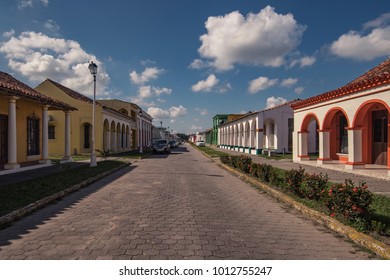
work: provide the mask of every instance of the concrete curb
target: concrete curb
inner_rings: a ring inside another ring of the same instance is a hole
[[[317,222],[336,232],[346,236],[354,242],[374,252],[385,259],[390,260],[390,246],[387,245],[365,234],[359,232],[353,228],[343,224],[332,218],[308,207],[296,201],[287,195],[273,188],[268,185],[257,180],[231,167],[226,165],[211,157],[202,151],[197,149],[203,154],[222,168],[232,173],[239,178],[256,186],[274,198],[287,204],[293,207]]]
[[[71,187],[59,192],[32,203],[24,207],[14,211],[6,215],[0,217],[0,226],[14,221],[20,218],[29,214],[34,211],[47,205],[50,203],[63,197],[70,193],[80,189],[97,181],[102,178],[107,176],[125,167],[130,165],[130,163],[125,163],[111,170],[102,173],[94,177],[85,180]]]

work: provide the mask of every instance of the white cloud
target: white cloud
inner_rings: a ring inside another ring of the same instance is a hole
[[[162,95],[169,95],[172,93],[172,89],[156,87],[148,85],[149,86],[140,86],[138,90],[137,96],[130,99],[131,101],[132,102],[138,104],[136,105],[145,106],[153,106],[155,105],[154,101],[149,100],[156,97],[160,97]],[[157,98],[157,101],[161,103],[165,102],[162,98]]]
[[[297,94],[302,94],[304,90],[304,87],[298,87],[294,89],[294,92]]]
[[[195,108],[195,111],[199,113],[200,115],[205,116],[203,115],[208,115],[208,110],[207,109]]]
[[[295,59],[292,59],[290,62],[290,67],[295,67],[293,66],[299,65],[301,68],[313,65],[316,61],[316,58],[313,56],[306,56]]]
[[[280,86],[283,87],[287,87],[287,88],[291,87],[297,83],[298,81],[298,79],[294,78],[286,78],[288,79],[284,79],[281,83]]]
[[[132,83],[138,85],[143,85],[149,81],[157,79],[160,74],[164,72],[164,69],[159,69],[156,67],[146,67],[144,71],[140,74],[139,75],[136,71],[132,71],[130,74],[130,78]]]
[[[13,29],[11,29],[11,30],[3,32],[3,37],[4,37],[8,38],[13,36],[15,34],[15,30]]]
[[[148,114],[154,119],[165,119],[169,118],[170,115],[168,110],[164,110],[160,108],[153,107],[149,107],[147,111]]]
[[[191,128],[192,131],[201,131],[202,129],[202,127],[200,126],[192,125]]]
[[[17,72],[34,82],[41,82],[48,78],[52,79],[70,88],[87,95],[93,95],[92,88],[92,76],[88,69],[89,62],[92,60],[98,65],[97,84],[97,96],[107,94],[106,90],[110,79],[108,75],[105,71],[104,66],[95,56],[84,51],[77,41],[53,38],[41,33],[31,32],[23,32],[17,37],[12,37],[6,42],[0,43],[0,52],[5,54],[5,56],[8,60],[8,65],[12,70]]]
[[[177,106],[179,107],[173,106],[168,109],[163,109],[155,107],[149,107],[147,111],[148,114],[152,116],[155,120],[158,120],[172,118],[176,118],[184,115],[187,113],[187,109],[181,105]]]
[[[34,3],[39,2],[43,4],[44,6],[48,6],[49,2],[49,0],[18,0],[18,8],[21,9],[28,8],[32,8],[34,5]]]
[[[388,26],[390,23],[390,13],[386,13],[384,14],[383,14],[377,18],[364,24],[363,27],[365,29],[375,28],[379,27]]]
[[[206,80],[202,80],[198,82],[192,86],[192,91],[197,92],[202,91],[206,92],[210,92],[219,82],[219,81],[214,74],[210,74],[207,78]]]
[[[181,105],[178,107],[172,106],[169,110],[170,116],[173,118],[177,118],[177,117],[185,115],[187,113],[187,109]]]
[[[58,32],[60,28],[59,26],[54,20],[50,19],[48,20],[44,23],[44,27],[51,32],[55,34],[58,33]]]
[[[266,109],[269,109],[285,103],[287,102],[287,99],[286,99],[282,97],[269,97],[268,99],[267,97],[266,105]]]
[[[347,33],[342,35],[330,45],[330,52],[337,56],[345,58],[349,58],[357,60],[367,61],[372,60],[378,57],[390,55],[390,13],[382,15],[378,18],[363,25],[364,31],[360,32],[351,30]]]
[[[204,61],[200,59],[195,59],[189,66],[188,68],[193,69],[202,69],[208,67],[208,64]]]
[[[253,80],[249,82],[249,86],[248,91],[252,94],[256,93],[260,91],[264,90],[277,84],[278,80],[279,79],[270,79],[266,77],[260,77],[258,78]]]
[[[292,14],[288,14],[284,15],[276,13],[272,7],[267,6],[257,14],[250,13],[245,17],[237,11],[231,13],[224,16],[213,17],[209,17],[205,24],[207,33],[200,37],[202,44],[198,51],[203,58],[212,60],[211,65],[220,70],[228,70],[233,68],[235,63],[277,67],[283,65],[285,61],[285,56],[294,50],[299,44],[303,33],[306,27],[297,23]]]

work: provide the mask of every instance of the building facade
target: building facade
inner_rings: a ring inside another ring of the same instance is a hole
[[[107,107],[114,109],[131,118],[135,120],[135,124],[131,128],[131,133],[132,137],[131,142],[131,149],[139,149],[141,143],[143,148],[151,145],[152,139],[152,124],[153,118],[139,106],[133,103],[116,99],[109,99],[107,100],[98,100],[99,103]]]
[[[389,121],[390,99],[390,58],[346,85],[335,90],[303,100],[292,105],[294,112],[294,152],[293,160],[298,162],[308,160],[307,139],[311,132],[309,125],[314,122],[318,128],[319,140],[319,157],[316,163],[321,164],[342,163],[346,169],[359,169],[370,168],[371,164],[384,167],[390,170]]]
[[[293,150],[292,138],[294,121],[293,120],[293,111],[291,107],[292,102],[287,102],[287,103],[268,109],[247,114],[237,119],[221,124],[218,128],[218,144],[220,148],[230,149],[241,152],[251,154],[259,154],[263,152],[263,150],[271,150],[277,153],[291,153]]]
[[[69,125],[71,133],[71,151],[72,155],[83,154],[90,154],[92,151],[92,122],[93,100],[75,91],[49,79],[48,79],[36,87],[37,91],[46,96],[57,99],[72,105],[78,110],[70,113],[68,124],[63,114],[56,112],[50,113],[49,130],[51,131],[49,139],[49,154],[55,156],[62,155],[63,151],[60,148],[66,140],[58,131],[62,131],[64,127]],[[96,101],[95,110],[95,150],[110,151],[114,153],[131,150],[131,134],[132,128],[136,127],[135,122],[136,120],[116,110],[103,105]]]
[[[69,120],[69,115],[76,108],[63,102],[45,96],[4,72],[0,72],[0,170],[9,169],[15,170],[34,163],[50,164],[49,155],[49,114],[56,112],[65,119]],[[70,141],[65,141],[59,147],[65,155],[70,156]],[[68,127],[62,127],[61,132],[65,139],[69,140],[70,134]]]
[[[213,124],[212,137],[211,144],[217,146],[218,144],[218,126],[226,122],[227,122],[228,116],[227,114],[218,114],[213,117]]]

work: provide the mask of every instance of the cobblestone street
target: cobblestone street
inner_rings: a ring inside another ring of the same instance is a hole
[[[263,194],[217,166],[209,159],[188,145],[184,145],[175,150],[169,155],[156,155],[140,160],[92,185],[68,196],[60,201],[36,212],[16,222],[11,226],[0,231],[0,259],[298,259],[370,259],[374,256],[334,233],[306,218],[301,214]]]

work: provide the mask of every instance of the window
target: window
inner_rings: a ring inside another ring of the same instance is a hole
[[[89,149],[90,147],[90,133],[91,125],[87,123],[84,126],[84,147],[85,149]]]
[[[33,115],[27,118],[27,154],[28,156],[33,155],[39,155],[40,153],[39,147],[40,145],[40,140],[39,135],[40,137],[39,124],[39,119],[37,116]]]
[[[55,139],[55,126],[53,125],[49,125],[48,128],[48,139],[52,139],[51,140]]]

